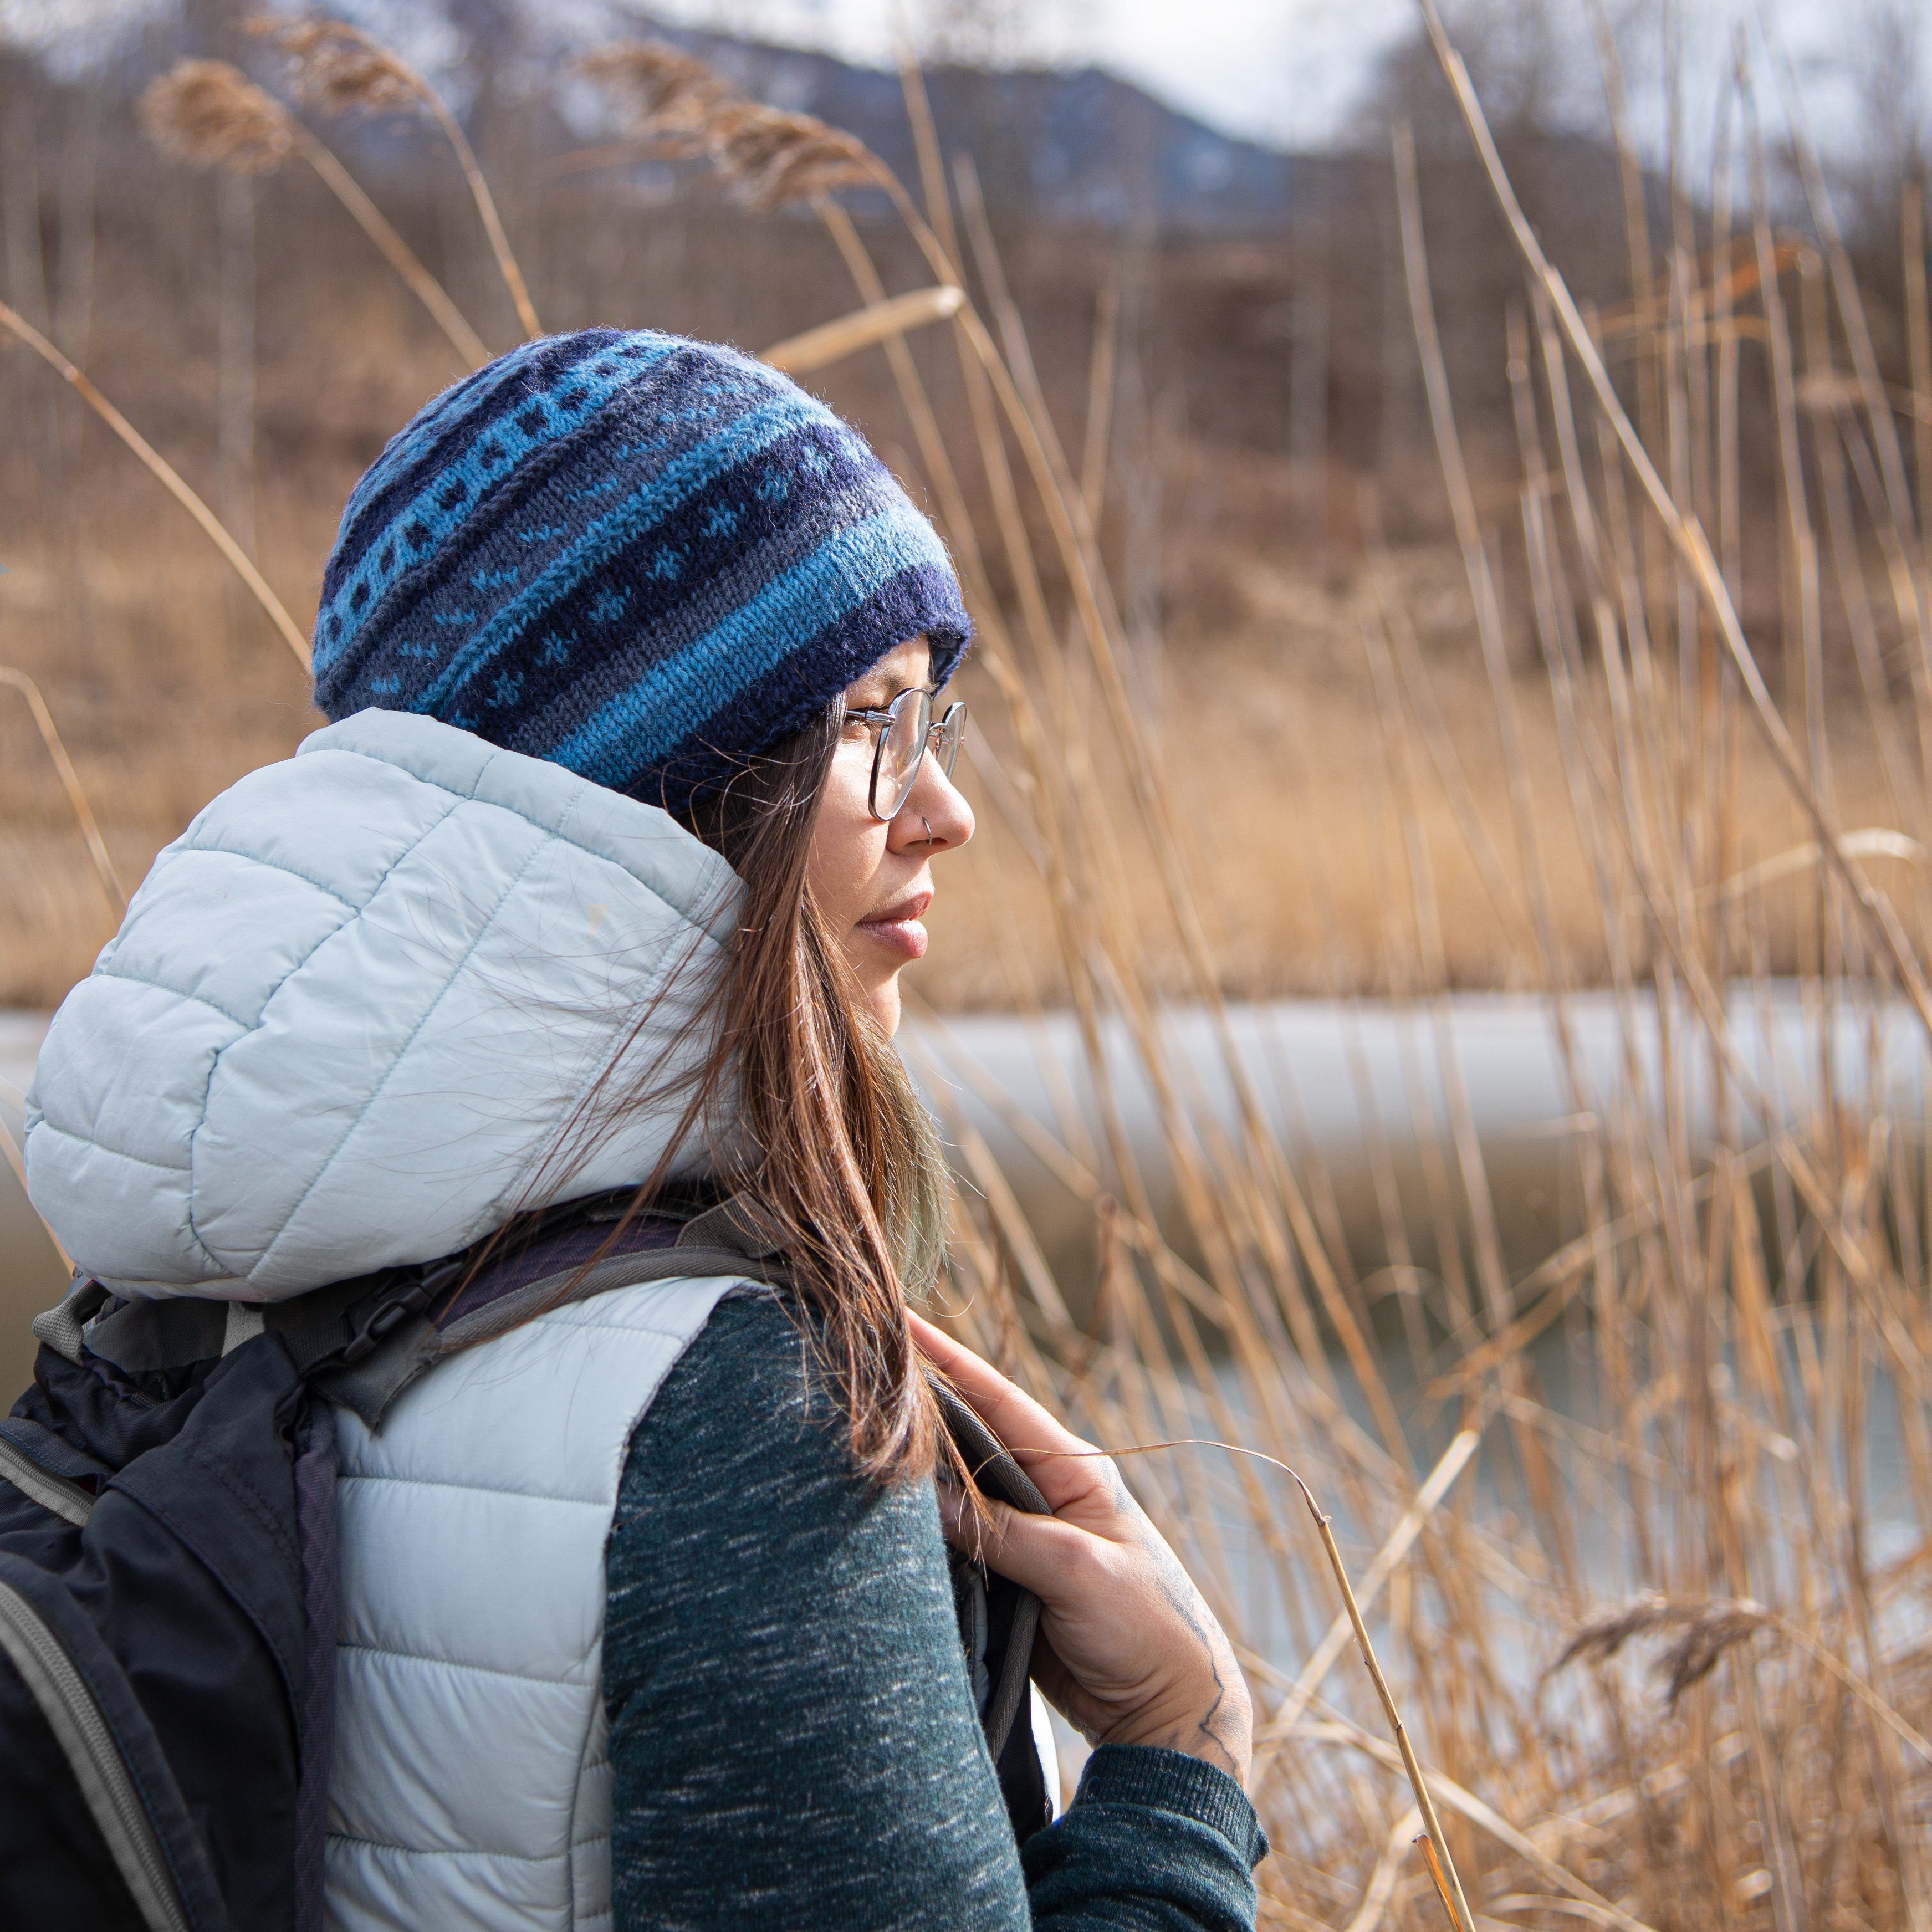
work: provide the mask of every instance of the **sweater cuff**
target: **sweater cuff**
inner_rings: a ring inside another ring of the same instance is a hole
[[[1135,1805],[1178,1814],[1220,1832],[1251,1870],[1268,1853],[1269,1841],[1250,1802],[1237,1780],[1216,1766],[1178,1750],[1151,1746],[1106,1744],[1096,1748],[1084,1767],[1073,1803],[1078,1804]]]

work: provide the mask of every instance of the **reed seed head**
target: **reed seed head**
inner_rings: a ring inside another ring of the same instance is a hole
[[[730,104],[712,116],[709,129],[714,165],[721,176],[738,188],[750,207],[766,213],[788,202],[845,186],[879,184],[883,166],[858,139],[812,117],[745,101]]]
[[[1774,1621],[1769,1612],[1751,1600],[1716,1598],[1687,1604],[1647,1592],[1629,1604],[1579,1626],[1551,1670],[1552,1675],[1574,1660],[1608,1662],[1632,1639],[1653,1634],[1672,1633],[1673,1640],[1658,1660],[1658,1671],[1666,1683],[1668,1702],[1673,1708],[1684,1691],[1708,1675],[1726,1652]]]
[[[137,112],[147,135],[165,153],[200,167],[218,166],[237,175],[272,171],[286,158],[293,145],[289,118],[283,106],[227,62],[182,59],[169,74],[154,80],[142,94]]]
[[[738,98],[734,90],[706,63],[662,42],[616,44],[593,50],[576,63],[579,72],[624,100],[635,129],[640,133],[700,134],[714,111]]]
[[[292,86],[298,98],[332,116],[354,111],[370,113],[419,112],[430,106],[426,86],[412,69],[362,31],[341,21],[310,18],[290,20],[259,14],[247,22],[249,32],[269,41],[291,58]]]
[[[598,50],[578,63],[580,71],[628,100],[636,130],[688,144],[688,152],[706,153],[718,175],[737,189],[752,209],[765,213],[790,202],[843,186],[878,184],[884,165],[855,137],[807,115],[788,112],[750,100],[705,62],[663,43],[628,43]]]

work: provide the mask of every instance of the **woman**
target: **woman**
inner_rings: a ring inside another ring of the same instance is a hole
[[[231,1344],[260,1328],[262,1306],[392,1264],[466,1254],[439,1313],[446,1350],[384,1411],[340,1410],[342,1582],[326,1883],[328,1923],[340,1928],[563,1926],[1251,1924],[1261,1833],[1245,1796],[1250,1707],[1226,1636],[1111,1467],[985,1364],[908,1311],[935,1273],[944,1180],[934,1136],[892,1050],[901,969],[924,952],[933,862],[971,836],[972,814],[949,777],[961,718],[934,709],[970,630],[944,546],[856,434],[778,374],[730,352],[659,334],[595,331],[526,344],[435,400],[388,446],[352,494],[326,574],[316,634],[316,701],[335,723],[214,801],[157,862],[118,937],[56,1018],[39,1067],[27,1143],[32,1195],[82,1268],[124,1295],[224,1300]],[[1036,1680],[1096,1748],[1066,1815],[1016,1845],[962,1660],[944,1536],[1042,1599]],[[923,1364],[946,1376],[1034,1477],[1052,1515],[963,1502]],[[639,1259],[723,1214],[784,1274],[680,1279]],[[589,1201],[561,1235],[538,1210]]]

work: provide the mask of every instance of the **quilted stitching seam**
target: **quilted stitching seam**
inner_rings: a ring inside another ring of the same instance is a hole
[[[483,798],[473,786],[468,792],[460,790],[446,780],[399,762],[392,758],[346,746],[331,746],[326,750],[338,755],[365,760],[388,770],[401,770],[422,784],[452,798],[501,811],[596,860],[618,868],[637,881],[686,924],[709,933],[708,924],[690,906],[673,901],[659,882],[649,878],[612,852],[591,844],[566,829],[570,820],[579,814],[580,804],[574,799],[561,824],[554,826],[497,797]],[[504,755],[500,748],[493,748],[493,753],[478,769],[475,784],[480,785],[485,774]],[[706,896],[697,896],[700,904]]]
[[[382,1472],[344,1474],[338,1477],[338,1484],[391,1483],[408,1486],[467,1492],[498,1496],[538,1502],[605,1510],[610,1508],[608,1499],[573,1497],[507,1488],[502,1486]]]
[[[197,1123],[188,1136],[188,1172],[190,1178],[184,1208],[184,1222],[196,1246],[212,1266],[226,1277],[238,1272],[216,1255],[204,1240],[194,1221],[193,1180],[194,1160],[194,1144],[207,1120],[209,1096],[223,1057],[242,1038],[248,1037],[264,1024],[270,1007],[296,974],[310,962],[324,945],[350,928],[355,921],[338,926],[292,962],[262,999],[255,1025],[217,1051],[212,1060],[201,1097]],[[380,894],[382,886],[400,863],[448,818],[449,812],[444,812],[412,842],[407,850],[386,872],[362,908],[356,908],[356,920],[365,916],[368,907]],[[289,868],[277,866],[274,862],[257,860],[250,854],[235,852],[232,856],[266,866],[269,869],[289,872]],[[265,1252],[260,1259],[266,1260],[274,1244]],[[202,849],[220,850],[226,848],[212,847]]]
[[[167,984],[148,975],[103,968],[98,968],[93,977],[145,986],[182,1002],[204,1006],[244,1033],[253,1030],[250,1023],[204,996]]]
[[[394,1055],[382,1076],[359,1106],[336,1144],[284,1216],[281,1227],[256,1261],[257,1268],[268,1264],[314,1192],[325,1180],[395,1076],[416,1042],[462,976],[478,946],[493,929],[502,912],[545,848],[541,839],[524,860],[459,958],[452,962],[437,992]],[[410,848],[412,854],[419,849],[423,840],[419,838]],[[437,826],[446,823],[452,814],[445,814]],[[385,878],[393,877],[400,860]]]
[[[175,858],[191,854],[230,857],[296,878],[358,916],[364,908],[362,905],[308,873],[281,860],[219,842],[179,844],[171,850]]]
[[[526,1683],[578,1694],[596,1687],[595,1682],[558,1675],[544,1675],[506,1670],[376,1645],[338,1639],[337,1653],[356,1652],[411,1664]],[[596,1644],[570,1668],[580,1670],[590,1662],[598,1646]]]
[[[509,1850],[470,1846],[443,1848],[407,1846],[332,1831],[326,1834],[328,1844],[410,1858],[470,1858],[528,1865],[548,1865],[569,1858],[569,1850],[544,1855],[526,1854]]]

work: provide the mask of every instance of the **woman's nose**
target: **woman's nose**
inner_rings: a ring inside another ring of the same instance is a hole
[[[962,847],[973,836],[976,823],[970,804],[931,755],[924,759],[907,801],[891,824],[891,842],[895,850],[923,844],[934,852]]]

